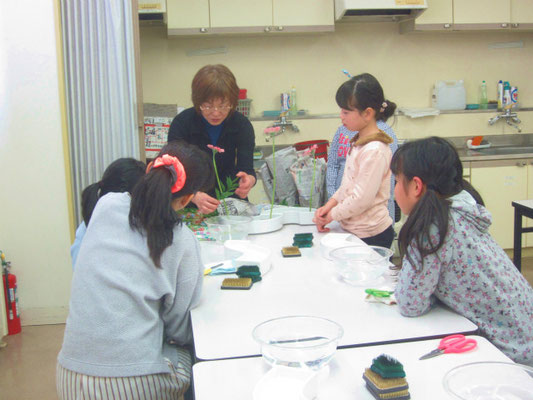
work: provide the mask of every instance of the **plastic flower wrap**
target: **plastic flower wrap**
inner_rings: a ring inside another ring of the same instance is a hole
[[[275,198],[276,180],[276,174],[275,151],[275,137],[278,132],[282,129],[278,126],[279,127],[268,127],[264,130],[264,134],[267,135],[267,141],[269,137],[272,141],[272,147],[273,169],[273,179],[272,192],[271,201],[270,214],[269,218],[272,218],[273,207]]]
[[[316,158],[315,156],[316,150],[318,146],[315,144],[304,151],[304,155],[307,156],[311,156],[313,159],[313,170],[311,186],[310,190],[309,211],[311,211],[312,207],[312,200],[315,183],[316,167]]]

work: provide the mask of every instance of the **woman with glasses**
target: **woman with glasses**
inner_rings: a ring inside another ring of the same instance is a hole
[[[169,130],[168,141],[180,139],[197,146],[211,156],[211,150],[206,146],[210,144],[221,148],[225,151],[216,155],[217,170],[222,181],[226,182],[226,177],[239,178],[239,186],[235,193],[238,197],[245,199],[256,181],[253,165],[253,152],[255,145],[255,137],[253,128],[249,120],[236,110],[239,91],[234,75],[225,65],[205,65],[196,74],[192,82],[192,100],[194,106],[181,112],[172,122]],[[193,197],[192,201],[198,208],[200,212],[206,214],[215,211],[220,202],[215,198],[214,191],[206,193],[200,191]]]

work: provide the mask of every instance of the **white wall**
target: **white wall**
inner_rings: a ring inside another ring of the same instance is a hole
[[[58,65],[57,22],[54,14],[58,1],[42,1],[18,0],[14,1],[0,1],[0,247],[12,263],[18,282],[19,303],[21,307],[23,324],[34,324],[64,322],[70,293],[71,268],[69,251],[70,233],[65,162],[63,120],[58,77]]]

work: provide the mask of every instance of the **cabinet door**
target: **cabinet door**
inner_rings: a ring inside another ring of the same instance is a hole
[[[510,161],[471,162],[471,182],[475,189],[479,191],[485,203],[486,208],[491,212],[493,221],[489,231],[498,244],[505,249],[513,249],[514,217],[514,209],[510,203],[514,200],[522,200],[527,198],[527,164],[525,160],[508,160]]]
[[[307,27],[311,30],[320,30],[322,26],[324,30],[334,30],[334,5],[333,1],[325,0],[320,1],[314,0],[273,0],[273,20],[274,30],[290,30],[295,31],[300,27]]]
[[[209,22],[209,0],[196,0],[192,1],[188,0],[167,0],[167,27],[169,31],[169,34],[176,33],[199,33],[200,28],[208,29],[210,25]]]
[[[210,0],[210,12],[211,28],[259,27],[261,32],[266,27],[272,26],[272,0]],[[234,33],[239,30],[233,30]]]
[[[516,29],[533,29],[533,0],[511,0],[511,28]]]
[[[400,32],[403,33],[411,31],[421,31],[444,30],[452,30],[453,24],[453,0],[426,0],[428,8],[419,16],[415,19],[400,22]]]
[[[437,25],[439,29],[446,28],[445,24],[451,25],[453,22],[453,0],[427,0],[427,4],[428,8],[416,19],[416,25]]]
[[[508,28],[511,20],[511,0],[454,0],[454,29],[489,29]]]

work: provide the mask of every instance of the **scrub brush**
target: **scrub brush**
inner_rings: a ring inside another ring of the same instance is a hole
[[[399,361],[392,357],[388,355],[383,354],[378,357],[374,359],[371,366],[371,370],[375,372],[384,378],[402,378],[406,376],[404,371],[403,366]]]

